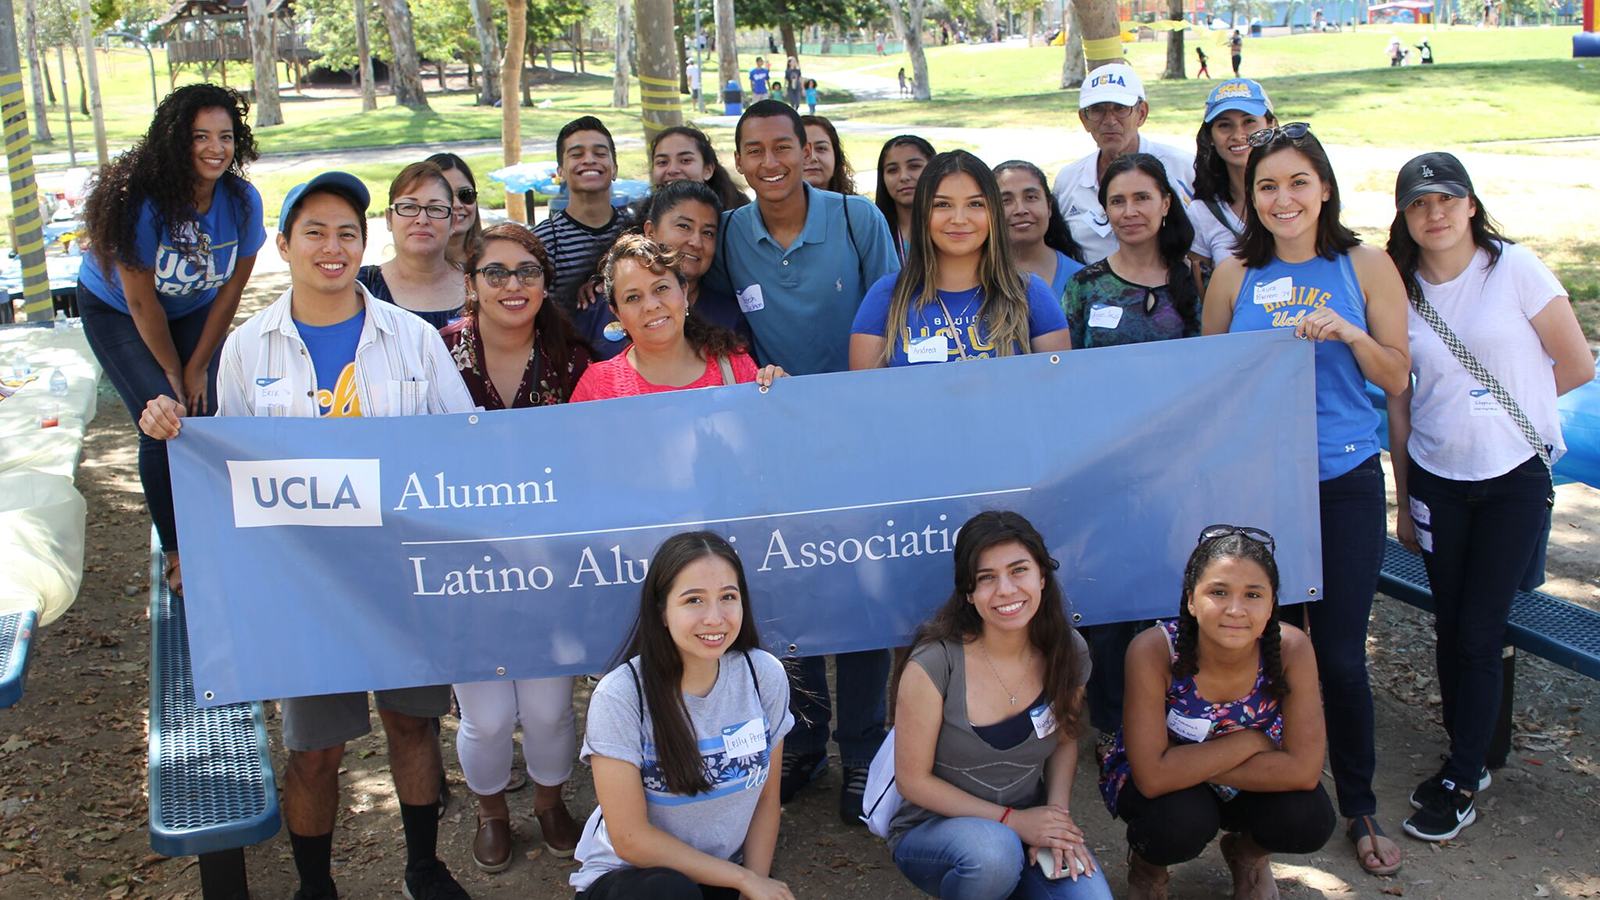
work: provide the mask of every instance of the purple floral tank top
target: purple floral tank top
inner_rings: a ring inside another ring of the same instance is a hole
[[[1258,671],[1253,687],[1245,696],[1228,703],[1211,703],[1198,694],[1192,677],[1172,680],[1166,695],[1166,708],[1169,714],[1174,713],[1189,720],[1208,720],[1211,724],[1207,737],[1218,737],[1240,729],[1251,728],[1262,731],[1281,747],[1283,723],[1279,701],[1266,693],[1267,673],[1258,656]],[[1131,773],[1122,732],[1119,728],[1112,747],[1101,762],[1100,790],[1108,810],[1116,817],[1118,798]],[[1178,623],[1176,619],[1157,623],[1165,631],[1173,664],[1177,661],[1176,643]],[[1172,736],[1183,742],[1195,742],[1192,737],[1171,731]],[[1224,794],[1224,799],[1230,799],[1232,794]]]

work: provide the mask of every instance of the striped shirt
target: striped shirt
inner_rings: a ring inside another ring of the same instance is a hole
[[[621,232],[621,217],[614,208],[610,220],[601,228],[592,228],[571,217],[565,210],[558,211],[536,224],[534,231],[549,255],[555,270],[549,285],[549,293],[568,314],[575,317],[577,291],[582,282],[596,272],[597,264]]]

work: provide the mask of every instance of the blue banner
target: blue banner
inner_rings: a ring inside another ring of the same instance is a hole
[[[1286,332],[1262,332],[957,364],[782,379],[764,393],[753,384],[527,410],[431,417],[318,420],[286,418],[191,419],[169,447],[183,554],[194,684],[201,704],[385,688],[604,671],[637,610],[638,589],[655,546],[675,532],[708,528],[730,537],[744,561],[763,640],[782,657],[897,646],[953,590],[951,552],[958,527],[979,510],[1009,507],[1029,517],[1051,544],[1072,609],[1083,624],[1174,615],[1183,566],[1203,525],[1220,522],[1254,524],[1276,534],[1285,603],[1317,598],[1321,582],[1312,352]]]

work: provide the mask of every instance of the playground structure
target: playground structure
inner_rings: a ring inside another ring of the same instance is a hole
[[[245,27],[247,0],[178,0],[155,24],[165,32],[168,57],[170,89],[176,87],[177,73],[185,67],[193,67],[203,80],[218,79],[223,86],[227,84],[226,62],[247,62],[251,60],[250,44]],[[303,36],[296,32],[292,0],[267,0],[266,11],[270,22],[275,59],[284,63],[290,81],[298,85],[308,63],[320,55],[309,49]]]
[[[1600,57],[1600,20],[1600,0],[1583,0],[1582,17],[1582,30],[1573,36],[1573,57],[1578,58],[1586,58]]]

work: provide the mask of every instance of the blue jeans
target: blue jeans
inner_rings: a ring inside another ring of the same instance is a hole
[[[1545,528],[1550,477],[1538,457],[1531,457],[1515,469],[1495,478],[1474,482],[1444,479],[1411,462],[1408,482],[1411,499],[1426,508],[1426,524],[1413,516],[1420,541],[1429,536],[1422,555],[1436,606],[1436,658],[1445,727],[1451,743],[1445,776],[1459,783],[1473,785],[1485,764],[1501,701],[1503,648],[1511,603]]]
[[[160,395],[174,396],[167,377],[138,332],[133,318],[79,286],[77,293],[79,311],[87,341],[106,374],[136,423],[149,401]],[[175,552],[178,548],[166,443],[139,433],[139,438],[139,471],[147,505],[165,552]],[[210,304],[167,323],[181,365],[186,365],[196,349],[211,309]],[[209,363],[207,416],[216,413],[216,385],[221,348]]]
[[[838,728],[833,736],[839,746],[842,765],[849,767],[868,767],[885,736],[887,682],[890,668],[890,653],[886,649],[836,654],[836,680],[838,688]],[[826,656],[795,659],[792,669],[791,709],[796,723],[785,741],[786,752],[802,755],[826,751],[833,709],[826,677]]]
[[[1339,813],[1348,819],[1375,813],[1377,805],[1372,783],[1375,770],[1375,710],[1366,665],[1366,645],[1371,609],[1381,568],[1387,529],[1385,483],[1379,457],[1374,455],[1347,473],[1319,483],[1323,596],[1317,601],[1284,608],[1283,620],[1299,626],[1307,616],[1321,684],[1331,771],[1334,776]]]
[[[898,869],[919,889],[942,900],[1112,900],[1106,872],[1099,870],[1090,877],[1047,879],[1037,865],[1028,865],[1024,844],[1014,831],[994,820],[968,817],[937,817],[916,826],[900,838],[892,857]]]

